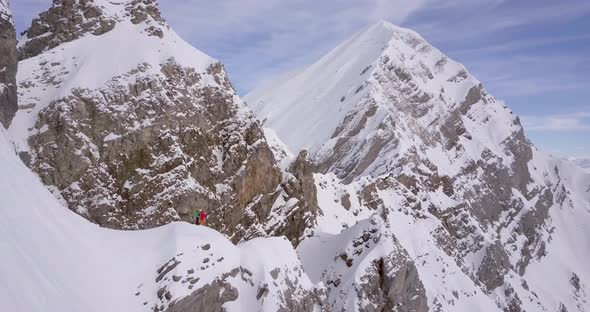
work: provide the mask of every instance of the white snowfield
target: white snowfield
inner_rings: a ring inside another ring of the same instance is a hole
[[[0,138],[0,229],[0,311],[26,312],[31,311],[151,311],[155,304],[159,306],[157,291],[165,284],[173,300],[183,297],[237,268],[245,269],[252,273],[251,284],[238,277],[229,279],[230,284],[238,290],[238,299],[223,306],[229,311],[275,311],[282,302],[285,272],[290,272],[299,279],[300,287],[310,289],[315,287],[306,276],[296,274],[301,265],[290,243],[284,238],[256,239],[235,247],[226,237],[211,229],[179,222],[148,231],[119,231],[104,229],[92,224],[61,205],[39,180],[17,157],[2,128]],[[158,269],[173,258],[181,262],[161,282],[154,282]],[[199,279],[192,291],[187,288],[188,283],[172,283],[172,275],[184,276],[191,269],[195,271],[194,277]],[[256,300],[256,291],[265,284],[271,289],[268,298],[262,302]],[[277,281],[269,273],[276,268],[281,269]],[[204,258],[209,258],[212,265],[202,270]],[[206,251],[202,248],[206,245],[211,245]]]

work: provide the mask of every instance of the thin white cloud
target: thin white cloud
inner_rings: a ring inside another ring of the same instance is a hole
[[[214,1],[194,0],[160,1],[164,15],[179,33],[205,52],[224,61],[233,79],[237,81],[238,88],[244,91],[252,89],[261,81],[312,62],[369,23],[383,19],[398,24],[403,24],[413,15],[446,2],[442,0],[333,0],[329,1],[299,0],[290,1],[278,0],[236,0]],[[499,0],[455,0],[445,6],[459,6],[468,3],[486,3]]]
[[[533,39],[502,35],[503,41],[493,41],[494,34],[504,34],[511,28],[533,27],[545,23],[565,22],[590,14],[590,3],[586,0],[565,0],[557,2],[546,0],[515,1],[497,0],[334,0],[326,1],[304,0],[222,0],[218,1],[198,0],[159,0],[164,15],[176,31],[198,48],[224,62],[235,84],[242,93],[250,90],[261,82],[314,61],[368,23],[383,19],[402,25],[409,25],[442,50],[450,50],[450,56],[461,62],[495,94],[501,97],[581,89],[587,85],[588,59],[564,49],[551,56],[541,55],[530,61],[514,52],[537,46],[542,47],[584,40],[588,41],[588,34],[561,34]],[[50,5],[51,0],[17,0],[12,3],[20,30],[40,11]]]
[[[478,0],[470,4],[466,2],[459,6],[448,8],[442,13],[430,18],[413,20],[409,21],[412,27],[427,37],[446,42],[463,42],[467,39],[475,39],[486,38],[490,35],[527,27],[538,27],[546,25],[566,22],[590,15],[590,2],[585,0],[537,1],[491,1]]]
[[[540,51],[518,53],[511,51],[504,53],[497,52],[483,53],[465,53],[449,52],[451,56],[457,58],[466,65],[470,72],[480,79],[489,90],[493,94],[501,98],[516,96],[546,94],[570,91],[588,91],[588,83],[587,72],[590,68],[590,57],[582,51],[563,49],[555,53],[544,54]]]
[[[564,20],[581,17],[590,12],[590,2],[586,1],[545,1],[534,7],[525,7],[518,10],[510,10],[497,19],[496,23],[492,24],[494,29],[500,29],[516,27],[546,21]]]
[[[565,35],[527,39],[515,40],[510,40],[502,43],[464,49],[453,51],[451,53],[459,55],[463,54],[482,53],[491,53],[508,52],[539,47],[548,46],[564,43],[573,42],[590,41],[590,34],[586,33],[581,34]]]
[[[590,112],[577,112],[579,113],[538,116],[521,116],[525,130],[530,131],[590,131]]]
[[[422,9],[431,3],[436,2],[431,0],[374,0],[374,6],[368,20],[369,23],[375,22],[381,20],[389,20],[399,24],[403,22],[410,16],[417,11]],[[369,4],[371,1],[367,1]]]

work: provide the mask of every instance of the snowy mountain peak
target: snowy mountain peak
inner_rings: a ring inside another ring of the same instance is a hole
[[[359,32],[312,65],[293,75],[251,93],[247,99],[268,128],[272,128],[292,152],[308,147],[316,164],[316,170],[326,176],[319,175],[318,200],[322,213],[317,225],[336,231],[342,220],[351,220],[346,226],[355,225],[355,216],[365,214],[365,209],[378,211],[391,225],[390,229],[414,260],[432,256],[435,250],[455,258],[448,265],[455,265],[497,303],[499,309],[510,310],[537,296],[519,280],[522,275],[533,285],[534,278],[526,277],[527,270],[534,270],[539,261],[555,261],[561,254],[556,252],[545,260],[546,248],[558,248],[562,245],[550,245],[553,225],[560,227],[561,211],[572,211],[581,220],[589,218],[588,178],[572,172],[571,166],[547,157],[535,149],[527,138],[519,120],[504,103],[491,96],[463,66],[447,57],[414,32],[383,22],[378,22]],[[426,295],[434,305],[444,302],[447,295],[440,296],[440,281],[427,281],[433,276],[426,263],[416,264],[426,288]],[[440,310],[454,311],[467,301],[460,300]],[[423,225],[420,235],[407,235]],[[586,269],[576,266],[575,277]],[[326,275],[325,281],[329,286],[334,277]],[[580,256],[589,251],[579,249]],[[345,184],[338,187],[338,178]],[[565,291],[560,300],[568,297]],[[562,287],[568,287],[565,279]]]
[[[307,148],[314,154],[322,171],[333,171],[349,180],[364,174],[386,174],[402,151],[411,149],[413,136],[419,135],[424,143],[431,146],[437,142],[444,146],[452,146],[458,138],[452,133],[440,137],[440,130],[446,122],[464,115],[476,102],[481,105],[477,119],[485,120],[486,116],[506,125],[503,130],[494,132],[484,131],[481,136],[480,153],[483,146],[498,144],[522,128],[502,103],[487,94],[478,81],[470,75],[462,65],[451,60],[415,32],[381,21],[366,28],[341,44],[314,64],[288,78],[279,80],[275,84],[254,91],[245,98],[268,128],[272,128],[293,152]],[[402,136],[406,138],[407,144],[400,144]],[[293,125],[298,125],[298,131],[291,131]]]
[[[414,31],[410,29],[398,26],[390,22],[384,20],[380,20],[368,26],[363,30],[358,33],[359,37],[374,36],[381,36],[385,39],[392,39],[396,35],[411,35],[423,40],[423,39],[419,34]]]
[[[104,0],[54,0],[52,6],[33,20],[31,27],[24,32],[19,44],[19,56],[21,60],[35,56],[45,51],[49,50],[87,35],[99,36],[111,32],[117,25],[124,24],[138,25],[137,31],[147,35],[162,38],[169,27],[161,16],[156,0],[128,0],[115,2]]]

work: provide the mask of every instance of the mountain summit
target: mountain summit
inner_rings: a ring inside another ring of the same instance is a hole
[[[450,59],[433,47],[415,32],[380,21],[344,42],[317,62],[281,84],[253,92],[245,98],[269,128],[273,128],[291,150],[308,149],[315,155],[321,172],[331,171],[347,181],[366,174],[376,176],[388,173],[399,167],[401,158],[414,157],[416,144],[423,144],[423,148],[442,156],[448,167],[458,167],[462,165],[455,155],[463,153],[480,154],[485,147],[501,155],[498,145],[510,143],[528,151],[517,156],[530,157],[530,145],[522,134],[520,124],[504,104],[487,94],[479,82],[460,64]],[[291,131],[292,125],[301,126],[299,131]]]
[[[316,228],[319,238],[309,238],[299,249],[304,266],[318,261],[306,256],[326,250],[323,269],[315,268],[316,278],[330,285],[330,301],[336,308],[353,309],[359,305],[344,298],[355,298],[362,303],[367,293],[379,292],[359,285],[379,272],[380,263],[397,263],[387,278],[394,279],[404,274],[411,276],[400,289],[420,289],[423,284],[429,308],[442,311],[534,311],[578,311],[588,300],[573,280],[590,278],[588,268],[574,259],[586,259],[590,254],[586,238],[590,233],[590,178],[570,163],[549,157],[536,149],[527,138],[519,120],[503,102],[490,95],[462,65],[450,59],[415,32],[381,21],[356,34],[316,62],[293,75],[252,92],[246,98],[266,127],[272,128],[291,150],[308,149],[315,165],[321,214]],[[371,226],[360,223],[373,210],[384,222],[378,232],[384,237],[394,237],[393,242],[376,256],[362,248],[346,246],[340,257],[351,266],[342,265],[324,242],[346,241],[351,232],[372,233]],[[414,298],[410,291],[377,302],[385,306],[399,305],[421,311],[421,303],[396,298]],[[400,263],[415,262],[416,271],[410,266],[398,272]],[[356,288],[336,282],[355,280]],[[380,290],[391,295],[393,287]],[[395,256],[404,254],[408,252],[403,261]]]

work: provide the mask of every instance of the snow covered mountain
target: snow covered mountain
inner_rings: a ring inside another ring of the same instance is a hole
[[[398,306],[405,311],[525,311],[588,311],[590,307],[588,300],[590,269],[585,260],[590,256],[590,177],[571,164],[548,156],[537,150],[526,137],[519,120],[504,103],[487,93],[481,84],[460,64],[450,59],[414,32],[380,21],[360,32],[305,69],[252,92],[246,98],[266,127],[271,128],[292,152],[307,148],[316,166],[316,182],[320,211],[314,236],[303,241],[298,249],[305,268],[316,263],[310,278],[323,281],[329,287],[329,303],[347,310],[378,310],[384,307]],[[398,302],[400,296],[390,296],[394,291],[422,284],[426,295],[405,293],[406,301]],[[381,275],[381,289],[366,291],[365,281]],[[411,277],[403,287],[389,288],[400,274]],[[400,272],[401,263],[414,263],[416,270],[414,274],[411,265]],[[364,222],[368,215],[379,216],[380,221]],[[387,238],[395,243],[378,244],[379,239]],[[420,296],[427,305],[409,300]],[[381,233],[374,242],[371,233]],[[325,258],[311,260],[309,254]],[[368,298],[366,292],[377,297]]]
[[[0,88],[0,124],[5,127],[8,127],[18,107],[16,93],[16,80],[17,62],[16,39],[16,35],[13,23],[12,16],[7,0],[0,0]]]
[[[102,226],[120,229],[145,229],[180,220],[192,222],[193,212],[202,209],[209,213],[211,226],[229,235],[235,243],[243,238],[285,234],[296,244],[307,227],[313,224],[316,209],[315,197],[307,195],[299,180],[314,179],[311,171],[302,176],[282,170],[274,158],[259,123],[237,95],[221,63],[192,47],[178,36],[163,19],[154,0],[112,1],[103,0],[71,1],[54,0],[53,5],[35,19],[18,44],[20,67],[18,75],[20,108],[8,132],[21,157],[72,210]]]
[[[542,154],[529,142],[517,117],[500,101],[487,93],[479,81],[412,31],[382,21],[358,33],[311,66],[251,93],[247,99],[263,122],[259,121],[235,92],[222,64],[184,42],[162,18],[156,0],[54,0],[51,7],[34,20],[17,47],[6,1],[0,0],[2,32],[0,63],[4,70],[0,115],[8,129],[0,128],[0,310],[5,311],[557,311],[589,311],[590,249],[590,177],[572,163]],[[193,212],[201,208],[210,214],[209,228],[190,225]],[[18,77],[18,110],[14,118],[14,74],[16,57],[20,58]]]

